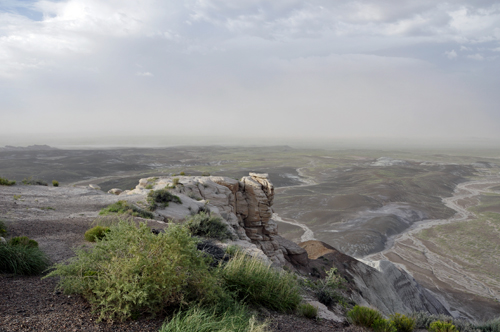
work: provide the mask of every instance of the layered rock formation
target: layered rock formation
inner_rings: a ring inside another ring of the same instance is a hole
[[[150,178],[141,179],[135,190],[124,192],[120,195],[137,194],[135,193],[145,194],[152,189],[156,190],[168,187],[170,191],[181,198],[182,204],[171,204],[167,208],[156,211],[159,217],[166,221],[169,220],[180,221],[190,214],[196,213],[207,208],[212,213],[221,217],[229,225],[235,239],[252,243],[258,247],[274,263],[280,265],[299,266],[306,263],[308,253],[294,243],[279,236],[276,222],[271,219],[273,213],[272,206],[274,198],[274,186],[269,180],[267,174],[250,173],[250,175],[237,180],[226,177],[214,176],[189,176]]]
[[[388,261],[364,262],[344,254],[327,244],[320,241],[308,241],[298,244],[308,252],[311,266],[315,266],[319,271],[324,266],[335,267],[342,276],[348,281],[352,299],[358,304],[371,306],[375,307],[387,316],[396,313],[427,312],[433,314],[442,314],[451,315],[446,306],[442,303],[429,291],[416,282],[414,278],[403,269]]]

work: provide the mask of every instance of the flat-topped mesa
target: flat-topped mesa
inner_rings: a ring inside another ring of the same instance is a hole
[[[138,186],[133,191],[126,191],[120,195],[136,193],[146,194],[152,189],[156,190],[169,187],[171,192],[181,197],[182,204],[170,204],[169,207],[155,211],[165,220],[182,220],[188,215],[202,210],[208,207],[212,213],[221,217],[229,224],[235,238],[253,243],[267,255],[273,263],[283,265],[290,261],[300,261],[300,255],[307,257],[306,252],[294,243],[278,236],[277,224],[271,218],[273,213],[272,206],[274,198],[274,186],[270,181],[267,174],[252,173],[238,180],[219,176],[174,176],[141,179]]]

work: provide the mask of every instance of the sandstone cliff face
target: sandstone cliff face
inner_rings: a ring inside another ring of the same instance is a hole
[[[237,180],[226,177],[214,176],[187,176],[152,178],[141,179],[135,190],[124,192],[120,195],[138,194],[146,194],[151,189],[156,190],[174,186],[174,180],[179,182],[170,191],[181,198],[182,204],[171,204],[167,208],[156,211],[159,217],[166,220],[182,221],[186,216],[207,208],[214,214],[220,216],[230,226],[235,240],[240,239],[240,245],[245,245],[245,242],[251,243],[264,252],[271,262],[281,266],[286,265],[292,266],[298,263],[304,264],[308,253],[294,243],[282,238],[278,234],[277,224],[271,218],[273,213],[272,206],[274,198],[274,186],[269,180],[267,174],[250,173],[250,175]]]

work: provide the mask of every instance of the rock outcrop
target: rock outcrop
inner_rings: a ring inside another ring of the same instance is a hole
[[[297,265],[300,269],[301,264],[306,264],[307,252],[294,243],[279,236],[276,222],[271,219],[273,213],[272,206],[274,198],[274,185],[270,182],[267,174],[250,173],[250,175],[237,180],[228,177],[212,176],[189,176],[150,178],[141,179],[136,189],[124,192],[120,195],[138,194],[145,194],[151,190],[162,189],[166,187],[181,198],[182,204],[171,204],[167,207],[156,211],[159,217],[166,221],[170,220],[179,221],[191,214],[197,213],[202,210],[208,209],[211,213],[219,216],[229,225],[235,239],[252,243],[265,253],[272,263],[293,267]]]

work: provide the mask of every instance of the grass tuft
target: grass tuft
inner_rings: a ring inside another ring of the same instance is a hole
[[[317,308],[312,305],[308,303],[304,303],[306,304],[300,304],[297,310],[299,315],[311,319],[315,319],[317,316],[318,312],[318,308]]]
[[[242,300],[249,304],[267,307],[270,309],[282,312],[290,312],[297,308],[301,300],[298,283],[296,278],[293,274],[283,271],[279,271],[266,264],[257,258],[247,256],[239,252],[222,268],[221,274],[229,291],[233,292],[238,300]]]
[[[112,204],[105,208],[101,209],[99,215],[124,214],[137,217],[141,217],[147,219],[154,219],[154,215],[150,212],[139,208],[132,204],[123,200],[121,200]]]
[[[36,275],[41,273],[49,266],[49,260],[45,253],[35,246],[0,244],[0,273],[9,273],[25,275]]]
[[[213,216],[209,213],[203,212],[199,212],[201,213],[186,218],[186,224],[189,229],[193,235],[216,239],[220,240],[231,239],[232,235],[228,229],[228,225],[222,221],[220,217]]]
[[[254,316],[249,315],[247,310],[244,306],[238,305],[223,313],[219,313],[198,307],[193,307],[184,312],[180,312],[176,314],[167,322],[163,325],[159,332],[210,332],[214,331],[225,332],[266,332],[267,323],[258,323]]]
[[[7,227],[4,221],[2,220],[0,220],[0,236],[5,236],[7,233]]]

